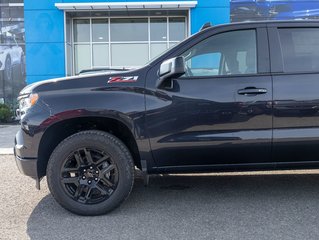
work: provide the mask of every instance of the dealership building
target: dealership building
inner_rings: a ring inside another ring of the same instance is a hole
[[[25,45],[26,59],[26,82],[30,83],[46,79],[74,75],[78,74],[83,70],[94,68],[131,68],[142,66],[157,55],[191,35],[197,32],[204,23],[209,22],[216,24],[226,23],[230,21],[230,0],[213,0],[153,1],[149,0],[139,1],[105,1],[40,0],[29,0],[24,2]]]

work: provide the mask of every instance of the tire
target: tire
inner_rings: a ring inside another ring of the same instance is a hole
[[[77,133],[63,140],[54,150],[49,160],[47,168],[47,180],[50,192],[57,202],[64,208],[76,214],[92,216],[105,214],[119,206],[129,195],[132,189],[134,181],[134,166],[132,157],[127,147],[116,137],[108,133],[94,130],[90,130]]]

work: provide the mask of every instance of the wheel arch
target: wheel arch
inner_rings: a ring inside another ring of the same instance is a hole
[[[38,151],[38,156],[37,169],[39,178],[40,178],[46,175],[46,170],[49,158],[53,151],[59,143],[68,137],[78,132],[88,130],[99,130],[107,132],[114,135],[118,138],[126,145],[133,157],[135,166],[141,169],[141,164],[139,150],[134,136],[130,128],[120,120],[108,117],[99,117],[92,116],[88,117],[80,117],[62,120],[55,123],[46,129],[40,140]]]

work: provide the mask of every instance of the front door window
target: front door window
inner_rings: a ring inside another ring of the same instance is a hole
[[[241,31],[235,31],[219,34],[206,39],[191,48],[183,54],[186,61],[187,68],[186,77],[197,76],[235,75],[240,74],[257,74],[256,38],[256,34],[255,30],[243,30]]]

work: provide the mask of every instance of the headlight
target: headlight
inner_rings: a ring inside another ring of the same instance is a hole
[[[39,97],[38,94],[34,93],[33,94],[29,94],[27,95],[21,96],[18,98],[19,102],[19,108],[20,116],[25,114],[28,109],[35,105],[38,100]]]

